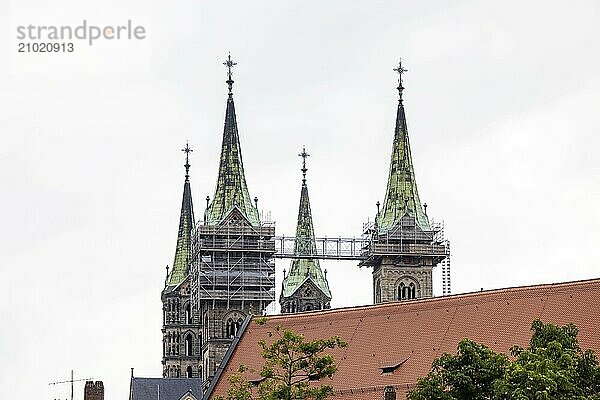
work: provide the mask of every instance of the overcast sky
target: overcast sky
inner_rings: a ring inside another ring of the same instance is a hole
[[[234,93],[249,192],[275,220],[278,234],[294,233],[301,182],[299,152],[304,144],[309,152],[308,181],[316,233],[320,236],[359,236],[363,223],[375,216],[375,203],[384,199],[397,103],[396,76],[392,70],[401,55],[408,72],[405,76],[405,103],[420,198],[428,204],[428,215],[444,220],[452,248],[452,291],[457,293],[512,286],[600,277],[600,138],[600,3],[596,1],[483,2],[424,1],[237,2],[154,1],[8,0],[0,2],[0,199],[0,293],[0,399],[67,398],[68,384],[51,390],[47,382],[67,379],[72,368],[77,378],[92,377],[104,381],[107,400],[128,398],[130,366],[138,376],[161,376],[161,293],[167,264],[172,264],[183,188],[183,147],[188,139],[191,147],[191,180],[197,218],[203,214],[206,196],[214,193],[226,101],[224,59],[230,50],[236,62]],[[17,25],[80,25],[83,19],[94,25],[123,25],[129,20],[146,28],[146,40],[99,41],[90,46],[77,40],[73,54],[18,54]],[[372,303],[371,272],[351,262],[321,262],[327,270],[335,307]],[[289,261],[278,261],[278,294],[282,268],[289,268]],[[83,384],[75,385],[75,399],[83,399]]]

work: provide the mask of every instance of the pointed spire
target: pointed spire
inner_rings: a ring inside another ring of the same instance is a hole
[[[301,170],[303,175],[296,233],[296,240],[294,252],[297,255],[309,255],[316,254],[316,243],[309,197],[306,181],[306,159],[309,155],[303,147],[303,151],[299,155],[302,159],[302,166]],[[284,279],[283,286],[282,297],[289,297],[308,279],[312,280],[315,285],[330,299],[331,295],[328,283],[321,269],[318,259],[295,259],[291,264],[289,272]]]
[[[189,179],[189,153],[193,151],[186,142],[186,146],[182,151],[186,153],[186,162],[184,166],[186,170],[179,226],[177,241],[174,260],[170,273],[167,280],[167,286],[175,286],[179,284],[186,278],[189,273],[189,265],[191,253],[191,248],[192,234],[195,222],[194,217],[191,190]]]
[[[301,255],[308,255],[316,253],[316,245],[313,224],[312,216],[306,181],[306,174],[307,170],[306,165],[306,159],[309,155],[303,146],[303,151],[299,155],[302,159],[302,166],[301,170],[303,175],[300,201],[298,219],[295,237],[302,240],[296,241],[295,249],[295,253]]]
[[[416,223],[422,230],[430,230],[428,218],[421,205],[418,193],[411,153],[406,119],[402,96],[404,88],[402,84],[402,76],[407,70],[403,68],[400,60],[398,67],[393,70],[399,74],[398,82],[399,100],[398,105],[394,138],[386,196],[381,210],[377,215],[376,221],[379,232],[384,233],[397,226],[404,215],[408,215],[415,218]]]
[[[237,63],[233,62],[230,55],[223,64],[227,67],[228,98],[227,102],[220,163],[216,190],[212,200],[205,213],[205,221],[209,224],[219,224],[235,207],[248,219],[251,224],[256,225],[260,224],[258,211],[253,203],[248,191],[245,177],[238,131],[235,108],[232,91],[233,80],[231,70]]]

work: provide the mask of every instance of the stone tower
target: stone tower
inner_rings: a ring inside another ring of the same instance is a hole
[[[186,154],[185,170],[186,169],[178,235],[174,259],[170,273],[167,269],[167,277],[161,298],[163,305],[163,360],[163,377],[167,378],[184,377],[201,377],[201,358],[202,336],[199,315],[191,304],[189,267],[191,251],[192,235],[194,227],[194,218],[192,198],[189,177],[189,154],[192,150],[187,145],[183,150]]]
[[[399,75],[398,87],[399,97],[389,175],[385,199],[381,208],[379,202],[374,226],[367,232],[373,235],[369,258],[360,265],[373,266],[373,283],[374,303],[409,300],[429,297],[433,296],[432,269],[446,257],[446,249],[440,241],[436,230],[431,227],[425,208],[421,205],[416,183],[403,100],[402,74],[407,71],[400,64],[395,70]]]
[[[289,273],[284,278],[282,285],[282,292],[279,300],[282,314],[325,309],[330,309],[331,294],[326,276],[321,269],[318,259],[306,258],[297,258],[292,261]],[[300,155],[303,159],[302,170],[303,175],[296,232],[296,241],[294,251],[295,256],[308,256],[316,254],[316,246],[311,209],[306,180],[306,159],[308,155],[304,148]]]
[[[202,322],[202,329],[204,341],[202,346],[203,386],[208,385],[227,350],[249,314],[262,314],[265,308],[274,301],[274,286],[275,266],[273,258],[275,251],[275,226],[260,221],[257,205],[258,199],[250,197],[245,178],[232,89],[233,83],[231,68],[235,65],[230,56],[224,64],[228,67],[228,94],[219,169],[215,193],[212,201],[208,198],[203,221],[197,226],[192,261],[193,297]]]

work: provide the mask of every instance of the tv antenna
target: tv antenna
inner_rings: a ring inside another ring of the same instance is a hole
[[[49,385],[54,385],[70,383],[71,385],[71,394],[70,399],[73,400],[74,394],[74,382],[85,381],[93,380],[93,378],[77,379],[75,381],[73,370],[71,370],[71,378],[70,380],[62,381],[50,382]]]

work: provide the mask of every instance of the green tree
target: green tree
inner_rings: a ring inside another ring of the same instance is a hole
[[[346,347],[347,343],[337,336],[333,336],[329,338],[306,341],[304,336],[291,330],[276,326],[274,330],[267,332],[270,338],[269,342],[262,340],[258,341],[262,356],[265,361],[261,371],[254,371],[242,365],[237,372],[229,378],[230,385],[226,396],[226,400],[248,400],[252,399],[267,400],[302,400],[307,399],[322,400],[334,393],[331,385],[320,385],[315,383],[325,377],[331,378],[337,370],[334,358],[325,351],[339,347]],[[246,376],[246,372],[259,372],[261,379],[250,382]],[[267,319],[259,319],[257,323],[264,324]],[[225,400],[219,396],[215,400]]]
[[[574,325],[558,326],[535,320],[530,328],[533,332],[529,345],[526,350],[515,345],[511,350],[512,359],[508,360],[505,355],[495,353],[487,347],[468,340],[460,341],[456,355],[444,354],[433,362],[431,372],[425,377],[418,380],[417,387],[408,394],[409,400],[458,400],[475,399],[506,400],[600,400],[600,367],[593,351],[581,351],[577,340],[578,330]]]
[[[494,383],[494,389],[497,399],[516,400],[520,399],[569,400],[600,399],[600,369],[596,358],[592,351],[582,351],[579,346],[577,338],[578,330],[572,323],[561,327],[535,320],[532,325],[533,334],[528,349],[523,349],[515,345],[511,350],[514,360],[510,363],[504,376]]]
[[[464,339],[459,343],[456,355],[445,353],[433,362],[431,372],[424,378],[420,378],[417,383],[417,388],[408,394],[409,400],[460,400],[464,399],[477,400],[491,399],[493,392],[492,383],[497,379],[503,376],[508,363],[507,357],[502,354],[497,354],[484,345],[476,343],[468,339]]]

